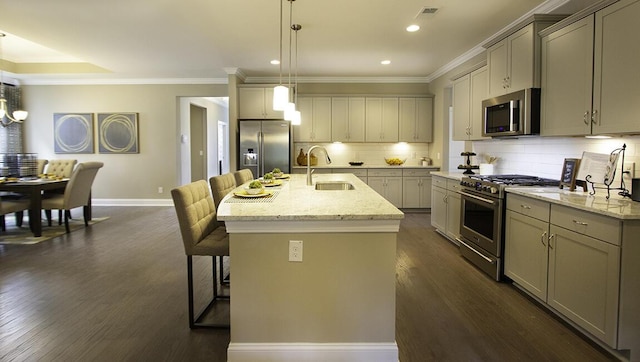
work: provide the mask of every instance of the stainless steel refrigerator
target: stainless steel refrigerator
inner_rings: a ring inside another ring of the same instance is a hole
[[[286,173],[291,173],[290,164],[291,153],[290,134],[290,122],[282,120],[241,120],[239,123],[239,169],[243,169],[247,168],[251,170],[256,179],[277,167]]]

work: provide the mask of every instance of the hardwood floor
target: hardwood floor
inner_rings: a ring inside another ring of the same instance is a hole
[[[187,321],[186,262],[173,207],[94,207],[94,217],[111,216],[109,220],[55,239],[28,246],[0,246],[0,361],[138,361],[155,360],[178,361],[225,361],[229,330],[189,330]],[[606,361],[613,358],[594,347],[507,284],[494,282],[461,258],[455,246],[436,233],[429,225],[429,214],[407,214],[401,225],[398,246],[397,280],[397,341],[402,361]],[[198,283],[206,284],[209,258],[196,259]]]

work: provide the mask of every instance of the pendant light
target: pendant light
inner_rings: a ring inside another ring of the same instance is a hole
[[[283,111],[289,99],[289,88],[288,88],[282,84],[282,42],[283,36],[282,32],[283,24],[283,1],[285,0],[280,0],[280,12],[279,35],[279,85],[274,87],[273,104],[273,109],[277,111]]]
[[[294,89],[296,90],[295,95],[295,104],[297,104],[297,97],[298,91],[297,93],[298,77],[298,32],[303,27],[299,24],[292,24],[291,29],[295,31],[295,68],[294,77],[295,83]],[[299,110],[294,110],[294,112],[291,121],[292,125],[301,125],[301,114]]]
[[[8,110],[7,101],[4,94],[5,89],[5,85],[3,79],[3,70],[1,65],[0,68],[0,124],[2,127],[6,127],[13,123],[21,123],[28,117],[28,112],[23,110],[17,110],[10,114]],[[0,33],[0,61],[4,61],[3,57],[2,46],[2,39],[7,35],[3,33]]]
[[[292,53],[292,33],[293,27],[292,16],[293,2],[296,0],[287,0],[290,2],[289,21],[289,60],[288,83],[289,89],[291,89],[291,75]],[[293,100],[293,95],[290,91],[288,97],[288,102],[285,106],[284,111],[284,119],[290,122],[293,118],[296,110],[295,104]],[[297,90],[293,90],[294,93]]]

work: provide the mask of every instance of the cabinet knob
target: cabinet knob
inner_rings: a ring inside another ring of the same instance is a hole
[[[583,116],[583,122],[588,125],[589,123],[588,118],[590,113],[589,111],[585,111],[585,112]]]
[[[542,233],[541,237],[541,241],[542,245],[546,247],[547,246],[545,242],[547,238],[547,236],[546,238],[547,233],[546,231]]]
[[[555,234],[551,234],[548,239],[548,245],[550,249],[553,249],[554,248],[551,241],[552,241],[553,238],[555,238]]]
[[[593,110],[592,114],[591,115],[591,122],[594,124],[598,124],[597,120],[597,116],[598,112],[597,110]]]

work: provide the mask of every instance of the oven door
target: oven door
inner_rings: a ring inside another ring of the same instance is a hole
[[[502,252],[501,248],[502,238],[503,200],[474,193],[471,190],[460,190],[461,200],[461,220],[460,233],[463,238],[479,247],[493,256],[500,258]]]

